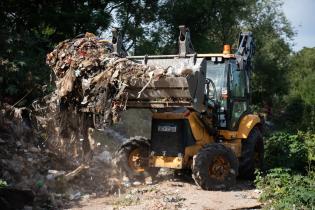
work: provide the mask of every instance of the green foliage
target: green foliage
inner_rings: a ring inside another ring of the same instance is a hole
[[[309,105],[315,105],[315,94],[313,90],[315,89],[315,48],[303,48],[301,51],[293,55],[290,67],[290,73],[289,77],[290,81],[290,95],[298,96]]]
[[[134,54],[138,54],[141,52],[149,51],[153,52],[156,47],[149,42],[154,40],[155,31],[152,31],[153,25],[157,20],[156,17],[159,9],[158,6],[158,0],[151,1],[151,0],[138,1],[134,0],[129,0],[127,1],[118,1],[113,3],[112,7],[116,13],[115,21],[120,28],[124,43],[127,51],[131,52]],[[161,41],[159,38],[157,42]]]
[[[304,139],[305,139],[305,143],[307,150],[309,166],[309,170],[313,165],[314,164],[315,166],[315,133],[308,132],[306,133],[301,133],[300,131],[299,135],[303,135]]]
[[[184,1],[178,1],[168,0],[166,1],[161,1],[159,14],[158,18],[162,21],[158,28],[166,28],[168,33],[168,43],[162,47],[171,53],[177,52],[178,26],[181,25],[185,25],[189,27],[193,44],[196,51],[200,53],[218,52],[222,51],[223,44],[233,44],[237,42],[237,37],[249,15],[252,14],[252,9],[256,1],[250,0],[241,0],[237,1],[229,0],[220,1],[210,0]]]
[[[258,104],[264,101],[270,102],[273,97],[286,94],[288,90],[288,82],[286,76],[288,70],[290,59],[289,61],[291,50],[289,41],[294,35],[293,30],[282,10],[282,1],[276,0],[259,0],[253,6],[252,11],[245,23],[246,28],[254,33],[256,45],[256,52],[253,65],[253,79],[252,83],[253,99],[254,103]]]
[[[287,95],[280,100],[279,101],[278,105],[274,104],[274,108],[279,110],[274,112],[274,121],[279,129],[285,130],[292,133],[297,132],[298,130],[315,132],[315,97],[314,93],[315,85],[315,48],[303,48],[300,52],[290,55],[289,64],[286,76],[287,80],[286,84],[288,89]]]
[[[291,134],[284,132],[279,132],[270,136],[265,143],[265,161],[268,168],[270,169],[264,177],[259,171],[255,181],[257,187],[263,191],[260,197],[261,201],[264,202],[266,209],[274,208],[275,209],[311,209],[315,204],[315,153],[315,134],[310,132],[299,132],[296,134]]]
[[[305,171],[307,167],[308,163],[308,150],[307,139],[310,139],[303,133],[299,133],[295,135],[292,135],[288,133],[282,132],[277,133],[273,134],[266,140],[265,145],[265,163],[267,168],[271,168],[280,167],[289,168],[296,171]]]
[[[1,179],[0,180],[0,188],[3,188],[7,186],[7,182]]]
[[[277,124],[280,129],[285,130],[292,133],[299,131],[297,130],[306,131],[315,131],[315,103],[314,105],[310,105],[304,101],[301,97],[302,96],[289,96],[284,100],[285,106],[283,109],[283,111],[280,115],[275,117],[274,120]]]
[[[275,168],[275,169],[270,170],[266,176],[263,176],[259,173],[255,181],[258,188],[262,190],[262,193],[260,199],[266,204],[265,208],[268,209],[310,209],[314,208],[315,204],[315,172],[311,171],[305,176],[294,174],[288,169]]]

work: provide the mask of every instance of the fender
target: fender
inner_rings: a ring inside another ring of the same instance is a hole
[[[237,133],[237,138],[246,139],[247,139],[249,134],[253,128],[257,125],[261,123],[261,121],[258,115],[250,114],[248,114],[241,119]]]
[[[247,139],[251,131],[256,125],[260,125],[261,123],[261,121],[258,115],[250,114],[246,115],[241,119],[241,120],[237,131],[223,130],[219,130],[219,134],[223,136],[224,138],[228,140],[235,139]]]

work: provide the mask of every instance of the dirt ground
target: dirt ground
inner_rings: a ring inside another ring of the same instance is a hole
[[[222,210],[229,209],[261,209],[261,204],[258,200],[259,194],[260,192],[254,188],[252,183],[248,181],[243,181],[239,180],[234,188],[228,191],[204,191],[194,184],[192,179],[165,178],[156,181],[149,185],[136,183],[140,185],[128,187],[124,193],[117,193],[114,195],[101,197],[83,196],[78,202],[69,203],[68,209],[73,210],[112,210],[117,209],[122,210],[129,209],[133,210],[148,209],[152,210],[169,209],[196,210],[203,210],[218,209]]]

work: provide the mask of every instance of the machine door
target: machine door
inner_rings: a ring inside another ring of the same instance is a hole
[[[249,105],[249,90],[248,79],[245,70],[242,70],[238,69],[236,64],[234,63],[230,63],[229,87],[230,103],[230,125],[229,127],[233,130],[239,129],[238,128],[238,123],[243,114],[248,111]]]
[[[228,71],[229,61],[215,62],[208,60],[207,63],[207,73],[206,75],[207,79],[211,79],[214,83],[219,104],[220,107],[218,111],[218,118],[219,122],[218,123],[219,127],[225,129],[227,126],[227,102],[228,90],[227,85]],[[210,95],[214,95],[212,94],[210,90]]]

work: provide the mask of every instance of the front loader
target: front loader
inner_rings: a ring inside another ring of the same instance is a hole
[[[116,153],[116,162],[124,174],[131,179],[138,179],[148,175],[155,176],[160,168],[187,169],[192,169],[192,175],[197,185],[206,190],[212,190],[225,189],[233,185],[237,176],[245,178],[253,178],[255,168],[261,168],[263,163],[263,141],[261,132],[262,122],[258,116],[251,113],[249,107],[250,93],[251,60],[254,53],[254,45],[252,32],[240,33],[238,49],[235,54],[231,54],[229,45],[225,45],[223,53],[209,54],[196,54],[190,40],[189,30],[183,26],[180,26],[179,45],[179,55],[127,56],[134,61],[149,65],[156,65],[166,68],[188,70],[192,73],[184,77],[168,77],[152,82],[144,89],[145,84],[137,80],[133,86],[127,87],[128,97],[127,108],[147,108],[152,110],[152,124],[150,140],[140,137],[134,137],[122,144]],[[114,52],[120,55],[119,38],[116,32],[113,40]]]

